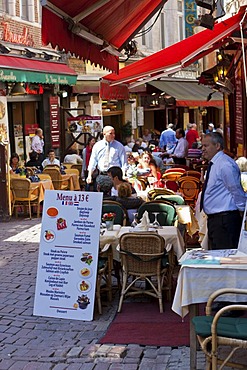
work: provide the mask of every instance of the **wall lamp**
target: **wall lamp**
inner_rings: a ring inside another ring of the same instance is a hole
[[[4,54],[6,54],[10,53],[11,49],[8,47],[2,44],[0,44],[0,52]]]
[[[213,0],[195,0],[195,1],[197,5],[197,6],[208,9],[209,10],[212,12],[213,12],[216,6],[216,2]]]

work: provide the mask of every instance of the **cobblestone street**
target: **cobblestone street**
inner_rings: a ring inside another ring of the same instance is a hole
[[[189,347],[178,348],[131,345],[124,346],[118,345],[97,345],[98,340],[102,337],[115,315],[119,296],[116,294],[112,303],[103,302],[103,314],[99,316],[96,309],[94,320],[90,322],[33,316],[33,308],[39,241],[40,219],[27,220],[19,218],[1,224],[0,236],[1,240],[0,266],[1,272],[0,313],[0,370],[78,370],[118,370],[122,369],[131,370],[147,370],[163,369],[176,370],[180,369],[185,370],[189,369]],[[197,370],[206,368],[203,354],[199,351]]]

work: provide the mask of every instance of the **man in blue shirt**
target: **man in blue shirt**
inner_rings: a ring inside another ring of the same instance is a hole
[[[242,212],[244,211],[247,199],[247,194],[243,190],[240,179],[240,171],[235,161],[223,152],[223,146],[224,144],[222,135],[216,132],[204,135],[202,142],[202,154],[203,158],[209,161],[208,172],[205,181],[201,196],[201,206],[208,218],[207,223],[208,229],[209,247],[212,249],[225,249],[238,248],[238,244],[242,222]]]
[[[160,137],[159,146],[160,148],[164,150],[168,150],[169,148],[169,146],[171,146],[175,144],[177,140],[176,139],[175,132],[173,129],[173,124],[168,124],[167,129],[162,132]]]
[[[105,126],[103,129],[104,138],[96,143],[93,147],[88,167],[88,176],[86,180],[88,184],[92,182],[92,174],[96,168],[98,169],[101,174],[106,174],[108,169],[113,166],[117,166],[122,168],[123,172],[126,165],[127,165],[127,161],[126,152],[124,146],[119,142],[115,140],[115,131],[114,127],[110,126]]]

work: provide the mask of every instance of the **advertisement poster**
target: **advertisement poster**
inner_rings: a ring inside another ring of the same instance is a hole
[[[239,240],[238,249],[240,251],[247,254],[247,201],[246,204],[244,214],[241,231]]]
[[[48,190],[45,193],[43,209],[39,254],[33,315],[42,316],[89,321],[93,319],[95,293],[97,273],[98,255],[101,214],[99,210],[102,206],[102,193]]]
[[[68,128],[70,132],[83,133],[88,133],[94,136],[96,132],[97,133],[103,131],[103,126],[102,117],[100,116],[78,116],[80,117],[68,118]]]

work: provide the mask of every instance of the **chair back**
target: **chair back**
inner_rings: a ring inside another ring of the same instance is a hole
[[[183,176],[178,179],[179,190],[182,194],[186,204],[190,205],[194,207],[200,191],[201,191],[201,184],[200,180],[195,177],[189,176]]]
[[[139,208],[138,211],[138,219],[141,219],[144,212],[147,211],[149,216],[150,222],[154,222],[155,217],[153,213],[158,213],[157,219],[161,226],[173,226],[176,219],[176,211],[175,207],[171,204],[167,204],[165,201],[159,200],[154,200],[152,201],[143,203]]]
[[[29,198],[30,196],[30,190],[31,182],[29,179],[25,178],[12,178],[11,176],[10,183],[11,189],[13,193],[14,198]]]
[[[34,176],[35,174],[35,170],[37,170],[37,168],[35,167],[26,167],[27,175],[30,176]]]
[[[120,202],[108,200],[103,200],[102,209],[102,217],[104,213],[115,213],[116,215],[114,220],[114,224],[120,224],[121,226],[125,226],[128,218],[128,216],[127,212],[121,204]]]
[[[184,205],[185,203],[185,202],[182,196],[174,194],[175,195],[158,195],[154,197],[154,200],[163,200],[171,202],[173,204],[180,205]]]
[[[154,200],[154,198],[158,195],[174,195],[175,193],[175,192],[169,189],[161,188],[155,188],[150,190],[149,189],[148,195],[148,199],[153,200]]]
[[[71,169],[77,169],[79,173],[79,176],[81,176],[82,170],[82,164],[72,164],[71,167]]]
[[[168,173],[175,172],[183,174],[186,170],[184,168],[172,167],[174,168],[170,168],[166,170],[165,169],[165,173]]]
[[[38,176],[40,179],[41,180],[51,180],[51,176],[49,174],[45,173],[40,173],[42,174],[38,174]]]
[[[162,175],[162,179],[165,183],[165,186],[166,188],[174,191],[175,192],[179,191],[178,190],[178,185],[177,181],[182,175],[182,173],[180,172],[167,172],[169,173],[165,173]]]
[[[190,176],[195,177],[200,180],[201,176],[201,172],[193,170],[187,170],[189,171],[185,171],[182,175],[182,177],[186,176]]]
[[[128,233],[121,235],[119,242],[120,247],[121,261],[123,267],[128,274],[136,276],[141,275],[150,276],[158,274],[159,276],[161,269],[161,259],[164,254],[165,248],[165,243],[163,238],[158,234],[154,232],[150,232],[138,233],[132,232],[134,233]]]
[[[47,174],[51,177],[54,188],[54,189],[59,190],[61,189],[62,179],[61,172],[60,174],[60,169],[59,167],[51,166],[46,166],[43,171],[43,174]]]

